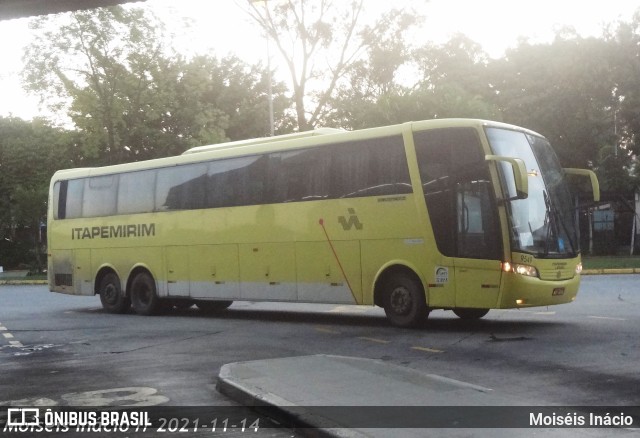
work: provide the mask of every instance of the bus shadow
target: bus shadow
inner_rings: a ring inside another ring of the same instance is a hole
[[[266,323],[287,323],[291,324],[332,326],[338,330],[340,326],[349,327],[356,327],[376,329],[380,328],[411,333],[421,332],[432,333],[486,334],[489,342],[514,342],[531,340],[536,335],[570,329],[574,324],[569,321],[520,319],[516,314],[512,317],[503,314],[491,313],[479,320],[463,320],[448,312],[433,313],[424,321],[415,328],[400,328],[392,326],[383,313],[377,314],[352,312],[348,313],[335,313],[324,311],[277,309],[254,309],[239,307],[234,307],[218,312],[206,312],[192,307],[187,309],[172,309],[150,318],[195,318]],[[116,317],[116,315],[110,315],[102,309],[90,308],[76,311],[84,313],[102,313],[107,317]],[[136,314],[132,311],[120,317],[148,318]]]
[[[383,314],[379,315],[351,313],[332,313],[309,310],[304,311],[236,308],[232,308],[216,313],[207,313],[194,308],[180,310],[176,309],[163,315],[170,317],[190,317],[223,319],[237,321],[273,322],[284,323],[325,325],[378,328],[386,328],[394,330],[456,333],[487,333],[491,342],[501,342],[524,341],[531,340],[526,334],[550,330],[556,331],[568,328],[573,324],[567,321],[535,320],[523,320],[516,317],[507,318],[503,315],[492,317],[491,313],[483,318],[476,320],[464,320],[441,312],[428,318],[416,327],[412,328],[400,328],[392,326]],[[520,336],[506,336],[516,334]]]
[[[366,327],[384,327],[390,325],[384,316],[350,313],[352,314],[334,313],[330,313],[310,310],[308,311],[299,311],[287,310],[231,308],[222,312],[214,313],[209,313],[200,311],[196,308],[184,310],[174,310],[168,315],[223,319],[242,321],[279,322],[312,324],[331,325],[359,326]]]

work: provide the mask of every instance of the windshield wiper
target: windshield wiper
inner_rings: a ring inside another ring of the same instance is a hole
[[[570,254],[576,254],[576,246],[567,227],[554,204],[551,201],[550,196],[546,190],[543,190],[543,196],[546,209],[545,222],[547,225],[547,235],[545,241],[545,257],[549,252],[549,242],[551,235],[552,228],[553,226],[557,238],[562,240],[557,225],[559,223],[565,233],[567,239],[570,247]],[[558,248],[559,252],[565,252],[563,243],[563,248]]]

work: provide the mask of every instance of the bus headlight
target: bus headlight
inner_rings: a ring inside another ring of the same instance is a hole
[[[503,265],[503,271],[508,272],[512,272],[520,275],[538,278],[538,273],[537,268],[529,265],[519,264],[504,262]]]
[[[583,269],[582,263],[578,263],[575,268],[575,271],[576,275],[580,275]]]

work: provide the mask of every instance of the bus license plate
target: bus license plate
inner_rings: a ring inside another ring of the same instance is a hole
[[[566,288],[563,287],[559,288],[554,288],[552,294],[552,296],[559,296],[564,295],[565,289]]]

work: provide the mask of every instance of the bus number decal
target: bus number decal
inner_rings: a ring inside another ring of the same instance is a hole
[[[533,257],[530,255],[521,254],[520,257],[522,263],[528,264],[532,264],[533,262]]]
[[[447,267],[436,267],[435,276],[436,284],[443,284],[448,282],[448,276],[449,272]]]

